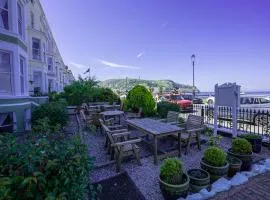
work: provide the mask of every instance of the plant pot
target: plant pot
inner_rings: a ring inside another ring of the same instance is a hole
[[[241,154],[233,153],[230,148],[228,151],[228,155],[235,157],[241,160],[242,161],[241,170],[242,171],[249,171],[251,169],[252,161],[252,153],[250,154]]]
[[[190,169],[192,170],[188,170],[187,175],[189,176],[190,182],[190,191],[194,193],[196,193],[203,189],[210,189],[210,176],[208,172],[204,170],[200,169]]]
[[[213,166],[204,161],[204,159],[201,159],[200,165],[201,163],[201,168],[206,171],[210,174],[210,179],[211,183],[215,182],[217,180],[222,177],[227,175],[228,170],[229,166],[229,164],[227,161],[226,164],[224,166],[218,167]]]
[[[260,138],[244,138],[249,141],[247,142],[250,142],[252,146],[252,151],[255,153],[259,153],[261,152],[262,142],[262,137],[258,137]]]
[[[235,157],[231,156],[227,156],[227,160],[229,164],[228,177],[232,177],[238,172],[241,170],[242,162],[241,160]]]
[[[183,183],[178,185],[169,184],[160,179],[160,176],[159,179],[159,183],[162,194],[164,198],[164,199],[169,200],[175,200],[181,197],[186,197],[188,193],[189,189],[189,184],[190,180],[188,176],[184,173],[183,176],[182,181],[183,179]]]

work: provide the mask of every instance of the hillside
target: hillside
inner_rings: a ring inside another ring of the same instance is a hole
[[[156,91],[156,93],[162,89],[163,92],[169,92],[173,90],[179,90],[182,92],[192,92],[192,86],[188,85],[182,84],[177,83],[171,80],[151,80],[133,79],[111,79],[100,82],[100,86],[102,87],[106,87],[110,88],[118,94],[123,95],[121,94],[125,94],[126,90],[128,91],[134,87],[136,85],[140,84],[145,86],[148,88],[152,88],[155,93]]]

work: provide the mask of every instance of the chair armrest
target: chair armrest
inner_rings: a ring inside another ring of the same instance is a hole
[[[196,128],[198,129],[193,129],[187,130],[185,131],[189,133],[192,132],[203,131],[205,129],[203,128]]]
[[[108,125],[110,126],[106,126],[110,129],[115,129],[124,128],[126,126],[122,125]]]
[[[134,144],[142,141],[141,140],[139,137],[138,139],[134,139],[122,142],[118,142],[114,144],[111,145],[112,147],[117,146],[121,146],[129,144]]]
[[[118,129],[116,130],[111,130],[110,133],[114,134],[124,132],[128,132],[128,129]]]
[[[118,133],[112,134],[112,137],[119,137],[129,135],[132,133],[130,132],[120,132],[122,133]]]

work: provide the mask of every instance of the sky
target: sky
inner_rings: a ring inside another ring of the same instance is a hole
[[[202,91],[213,91],[215,83],[235,82],[242,86],[242,90],[270,90],[270,0],[157,0],[115,0],[111,1],[105,0],[41,0],[44,9],[51,28],[64,61],[72,70],[75,77],[84,72],[91,66],[91,75],[95,75],[99,81],[114,78],[137,78],[154,80],[161,79],[170,79],[180,83],[192,85],[192,68],[191,55],[195,53],[195,85]]]

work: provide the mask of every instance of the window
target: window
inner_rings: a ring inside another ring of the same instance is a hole
[[[9,19],[8,4],[8,0],[0,0],[0,27],[5,29],[8,30],[9,30]]]
[[[0,78],[1,82],[0,87],[0,93],[3,94],[11,94],[12,90],[11,77],[11,54],[8,52],[7,52],[0,50]]]
[[[40,44],[40,40],[35,38],[32,38],[32,49],[33,59],[40,60],[41,60]]]
[[[17,7],[18,21],[18,32],[20,36],[23,36],[23,12],[22,7],[20,3],[17,3]]]
[[[35,27],[35,20],[34,22],[35,18],[34,20],[34,15],[32,11],[31,14],[31,26],[33,30]]]
[[[24,94],[25,90],[24,92],[25,83],[24,76],[25,72],[24,74],[25,65],[24,67],[25,63],[25,59],[22,57],[20,57],[20,78],[21,90],[21,94]]]
[[[48,71],[53,71],[53,62],[52,57],[48,57],[48,62],[47,60],[48,64]]]
[[[11,112],[9,113],[0,113],[0,132],[12,132],[13,130],[13,113]]]

